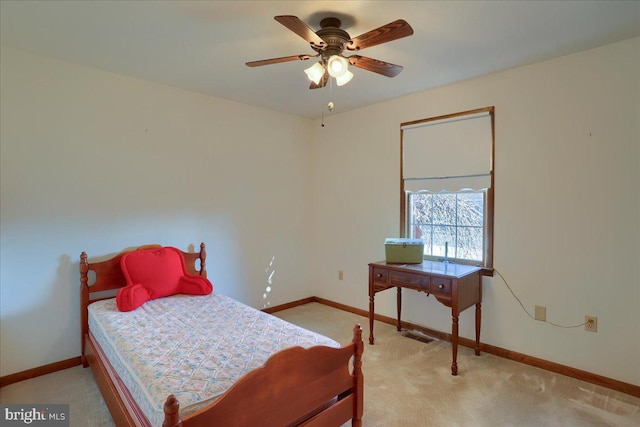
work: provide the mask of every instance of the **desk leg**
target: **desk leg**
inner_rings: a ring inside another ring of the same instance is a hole
[[[370,331],[369,340],[369,344],[372,345],[374,344],[374,332],[373,334],[374,326],[374,302],[375,294],[373,291],[369,296],[369,321]]]
[[[401,331],[401,315],[402,297],[401,288],[397,286],[397,331]]]
[[[480,355],[480,342],[481,320],[481,303],[477,303],[476,306],[476,323],[475,327],[476,337],[475,351],[475,355]]]
[[[453,359],[452,358],[451,372],[453,376],[457,375],[458,368],[457,363],[457,358],[458,336],[458,323],[459,317],[455,314],[452,318],[452,335],[451,339],[452,343],[452,353]]]

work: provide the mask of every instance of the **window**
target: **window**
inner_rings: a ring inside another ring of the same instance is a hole
[[[445,260],[480,265],[487,268],[492,268],[493,225],[493,106],[481,109],[402,124],[401,234],[406,237],[423,239],[425,243],[425,259]]]
[[[445,192],[437,193],[420,192],[408,194],[409,212],[408,218],[409,224],[409,237],[422,239],[425,243],[424,255],[441,259],[455,259],[478,262],[483,262],[483,253],[485,229],[484,220],[486,190],[476,191]]]

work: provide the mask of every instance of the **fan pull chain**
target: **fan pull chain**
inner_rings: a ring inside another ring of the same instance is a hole
[[[333,89],[333,83],[330,77],[329,79],[329,96],[330,100],[327,104],[327,108],[329,112],[332,112],[335,106],[333,101],[331,101]]]
[[[321,127],[323,128],[325,127],[324,120],[324,105],[321,109]],[[322,94],[324,99],[325,91],[325,87],[324,84],[321,88]],[[324,80],[324,75],[323,78]]]
[[[329,88],[329,98],[331,99],[333,88],[333,83],[330,77],[327,77],[327,84],[323,85],[321,88],[324,100],[327,97],[324,97],[325,93],[325,87],[328,86]],[[327,104],[327,108],[329,112],[333,112],[335,106],[334,102],[330,100]],[[321,111],[321,127],[325,127],[324,120],[324,106]]]

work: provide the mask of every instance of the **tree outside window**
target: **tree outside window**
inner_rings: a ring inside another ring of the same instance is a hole
[[[486,191],[463,191],[454,192],[445,192],[433,193],[427,192],[409,193],[408,221],[409,225],[409,237],[422,239],[425,243],[424,253],[426,257],[440,259],[453,259],[484,263],[484,244],[485,222],[484,218]]]

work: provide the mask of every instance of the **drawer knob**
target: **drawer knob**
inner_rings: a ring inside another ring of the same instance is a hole
[[[438,286],[439,289],[444,289],[444,284],[441,284],[439,285]]]
[[[383,276],[383,274],[382,273],[378,273],[377,276],[377,278],[382,278]]]

